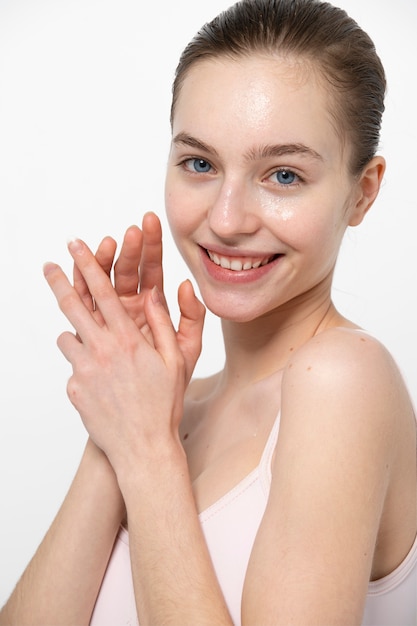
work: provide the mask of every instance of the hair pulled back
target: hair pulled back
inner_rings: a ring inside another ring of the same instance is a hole
[[[340,135],[349,139],[353,149],[350,167],[353,174],[359,174],[378,149],[386,86],[385,72],[371,39],[345,11],[321,0],[241,0],[202,27],[182,53],[175,75],[171,113],[172,121],[181,86],[190,68],[200,61],[220,57],[240,58],[256,53],[267,53],[294,56],[313,63],[333,91],[334,114]]]

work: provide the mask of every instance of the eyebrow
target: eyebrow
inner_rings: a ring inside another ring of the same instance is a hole
[[[176,145],[180,145],[179,144],[193,148],[219,156],[217,151],[211,146],[203,142],[184,132],[180,132],[173,138],[172,143]]]
[[[259,160],[274,157],[279,157],[292,154],[309,157],[321,161],[325,159],[315,150],[303,144],[297,143],[289,143],[287,144],[274,144],[256,147],[250,150],[245,157],[248,160]],[[219,156],[218,153],[214,147],[184,132],[180,132],[172,140],[173,144],[178,145],[183,145]]]
[[[292,154],[309,157],[318,160],[323,161],[323,157],[315,150],[303,144],[297,143],[291,144],[282,144],[261,146],[250,151],[248,155],[248,158],[253,160],[262,159],[273,157],[278,157]]]

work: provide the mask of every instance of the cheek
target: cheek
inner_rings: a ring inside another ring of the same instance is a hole
[[[186,213],[183,206],[184,202],[183,201],[184,195],[175,183],[175,180],[172,174],[168,171],[165,183],[165,208],[168,221],[173,234],[176,232],[181,225],[181,216],[184,216]]]
[[[323,199],[298,195],[276,196],[262,190],[258,194],[257,200],[266,223],[277,238],[294,250],[300,250],[313,249],[318,246],[322,247],[334,240],[338,227],[334,220],[334,213],[328,203],[323,202]]]
[[[200,226],[206,218],[211,206],[215,200],[216,189],[211,183],[204,184],[187,179],[182,175],[178,175],[176,170],[168,171],[165,184],[165,205],[167,218],[173,231],[180,233],[189,234]]]
[[[276,236],[293,251],[309,255],[310,259],[322,259],[326,258],[334,260],[337,255],[346,226],[340,220],[336,221],[332,210],[313,209],[310,204],[308,207],[299,207],[284,206],[276,213],[274,219]]]
[[[300,251],[304,252],[305,259],[308,259],[308,266],[311,271],[329,272],[334,268],[339,252],[345,229],[341,221],[335,222],[333,213],[328,211],[325,218],[318,216],[307,223],[300,235],[302,239]]]
[[[185,212],[181,211],[172,194],[167,193],[165,196],[165,206],[166,214],[169,226],[173,237],[178,246],[178,239],[184,230],[184,224],[182,219],[181,221],[181,215]]]
[[[299,207],[299,201],[290,197],[281,197],[275,194],[272,194],[267,190],[260,188],[257,194],[256,201],[260,211],[264,218],[272,223],[286,225],[295,221]]]
[[[314,252],[317,257],[329,256],[334,257],[334,254],[338,251],[344,231],[341,224],[335,223],[331,214],[327,214],[327,217],[323,220],[321,216],[313,216],[312,218],[301,223],[299,231],[295,235],[298,239],[300,247]]]
[[[167,219],[173,236],[179,246],[181,243],[181,238],[190,234],[196,226],[197,212],[192,196],[176,181],[174,177],[167,176],[165,188],[165,207]]]

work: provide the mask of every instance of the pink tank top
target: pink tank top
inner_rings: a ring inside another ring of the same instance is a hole
[[[234,623],[239,626],[241,622],[240,613],[243,584],[252,547],[266,507],[271,481],[271,462],[278,435],[279,421],[278,417],[270,434],[259,465],[230,491],[200,514],[200,520],[217,576]],[[417,538],[408,555],[396,570],[383,579],[369,583],[365,609],[362,626],[415,626],[417,622]],[[128,533],[123,527],[118,535],[97,600],[90,626],[138,626],[137,618],[130,565]]]

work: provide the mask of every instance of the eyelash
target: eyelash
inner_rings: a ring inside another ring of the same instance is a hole
[[[178,165],[188,172],[188,173],[196,175],[206,174],[210,173],[212,169],[214,169],[210,162],[207,160],[200,157],[188,157],[181,160]],[[207,172],[201,172],[193,171],[188,165],[188,164],[198,162],[198,161],[207,164],[210,168],[211,169]]]
[[[292,183],[286,184],[281,183],[278,181],[274,181],[274,184],[278,185],[281,187],[292,187],[297,186],[304,182],[304,179],[290,168],[284,167],[280,167],[267,176],[266,180],[270,179],[273,176],[282,173],[293,175],[295,179]]]
[[[201,175],[210,174],[214,168],[208,160],[198,157],[188,157],[181,160],[177,165],[181,167],[187,172],[192,175]],[[286,187],[291,188],[299,185],[304,182],[304,179],[290,168],[284,167],[280,167],[271,173],[262,180],[266,181],[275,175],[282,173],[293,175],[295,178],[294,182],[287,184],[281,183],[278,181],[273,181],[273,184],[282,188]],[[200,172],[192,170],[189,164],[193,164],[196,162],[205,163],[210,169],[207,171]]]

